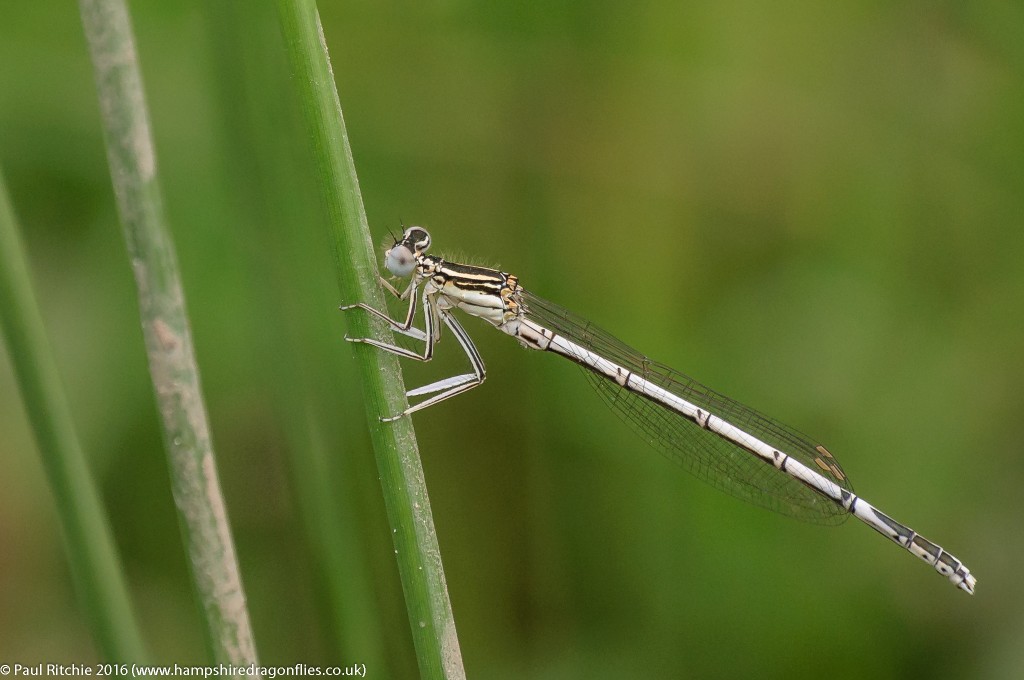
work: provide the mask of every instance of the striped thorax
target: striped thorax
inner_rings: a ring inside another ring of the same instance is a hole
[[[449,262],[438,256],[425,254],[430,244],[430,238],[426,231],[418,227],[412,227],[406,231],[401,240],[385,253],[385,266],[396,276],[415,275],[411,285],[424,284],[424,295],[436,297],[438,308],[445,310],[455,308],[499,326],[519,317],[520,311],[518,277],[492,268]]]

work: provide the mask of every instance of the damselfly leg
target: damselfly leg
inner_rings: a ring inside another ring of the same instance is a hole
[[[364,303],[359,303],[338,307],[342,312],[357,308],[362,309],[387,322],[391,328],[395,331],[416,339],[425,340],[427,335],[418,329],[412,327],[417,305],[417,299],[415,292],[418,282],[411,282],[404,292],[400,292],[383,277],[378,277],[381,283],[387,291],[391,293],[401,301],[408,297],[410,301],[405,321],[401,322],[391,318],[389,314],[380,311]],[[418,355],[411,358],[420,358]],[[408,356],[406,353],[401,356]]]
[[[416,308],[416,296],[414,291],[418,283],[414,282],[401,294],[388,283],[386,288],[400,299],[407,295],[411,298],[409,308],[405,322],[394,320],[387,314],[362,303],[340,307],[344,311],[360,308],[386,321],[393,330],[415,339],[424,341],[425,347],[422,355],[411,350],[371,338],[356,338],[344,337],[347,341],[367,344],[400,356],[426,362],[433,358],[434,345],[440,338],[440,321],[448,327],[465,352],[474,372],[450,377],[407,391],[406,397],[435,395],[409,407],[397,415],[380,418],[384,422],[389,422],[432,405],[473,388],[482,383],[487,375],[482,357],[461,324],[445,309],[441,309],[431,291],[425,288],[422,297],[424,316],[424,331],[412,326]]]

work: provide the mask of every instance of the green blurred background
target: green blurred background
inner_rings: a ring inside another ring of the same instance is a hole
[[[832,530],[789,520],[736,501],[698,482],[649,449],[606,409],[569,362],[524,350],[483,323],[466,321],[491,371],[484,387],[414,418],[466,669],[475,678],[1024,677],[1021,518],[1024,291],[1024,13],[1019,3],[797,2],[322,3],[321,13],[370,223],[378,240],[402,221],[430,228],[437,251],[462,254],[518,273],[528,288],[591,319],[647,353],[828,443],[864,497],[961,557],[980,579],[971,599],[856,521]],[[262,663],[367,664],[370,677],[414,677],[416,668],[359,389],[334,281],[334,264],[272,2],[132,2],[166,203],[178,251],[224,488]],[[82,441],[102,490],[148,642],[157,662],[204,663],[206,658],[173,508],[128,265],[110,186],[88,56],[75,3],[5,3],[0,13],[0,161],[24,231],[43,312]],[[74,598],[52,502],[5,353],[0,355],[0,662],[90,662],[98,658]],[[410,387],[464,369],[464,359],[448,338],[433,365],[406,367]],[[317,485],[331,488],[330,512],[308,501]],[[317,522],[337,533],[330,549],[314,533]],[[344,574],[326,573],[328,549],[345,564]]]

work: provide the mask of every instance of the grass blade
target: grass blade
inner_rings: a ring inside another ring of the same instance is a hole
[[[404,418],[384,425],[378,417],[405,409],[405,391],[396,357],[361,346],[353,349],[361,373],[368,418],[421,675],[428,678],[461,678],[465,675],[417,446],[410,419]],[[383,293],[379,284],[375,256],[366,220],[339,100],[315,3],[311,0],[277,0],[282,29],[296,80],[299,98],[310,134],[321,193],[326,206],[338,259],[338,281],[342,302],[362,301],[383,309]],[[367,315],[351,314],[348,320],[354,336],[380,335],[380,329],[371,329]]]
[[[55,500],[76,592],[103,658],[112,663],[145,663],[147,656],[132,608],[113,537],[76,434],[31,285],[27,262],[3,179],[0,174],[0,322],[28,416],[35,434],[46,475]]]
[[[207,640],[215,662],[239,666],[256,663],[256,653],[224,501],[221,492],[176,258],[166,226],[152,140],[130,20],[124,0],[81,0],[80,7],[84,28],[93,62],[108,158],[125,240],[135,277],[150,371],[161,416],[173,492],[195,589],[202,608]]]

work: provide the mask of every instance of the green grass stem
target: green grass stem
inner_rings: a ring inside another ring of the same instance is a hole
[[[214,662],[242,666],[258,662],[224,500],[222,496],[177,263],[165,219],[148,116],[128,11],[124,0],[80,0],[80,10],[94,68],[109,163],[125,240],[135,277],[149,367],[161,418],[172,488],[196,593],[202,608],[206,636]]]
[[[32,288],[27,262],[3,179],[0,174],[0,323],[28,417],[35,435],[44,469],[55,502],[77,595],[102,657],[110,663],[146,663],[147,656],[131,605],[125,580],[110,527],[78,440]]]
[[[365,346],[353,347],[362,380],[368,419],[421,675],[426,678],[461,678],[465,675],[414,431],[409,417],[382,424],[378,417],[399,412],[406,407],[405,389],[396,357]],[[277,0],[282,29],[294,73],[298,95],[311,138],[320,191],[327,210],[338,261],[338,283],[343,303],[362,301],[381,309],[386,308],[369,232],[339,100],[315,3],[311,0]],[[387,331],[361,313],[352,313],[347,318],[352,335],[386,337]]]

